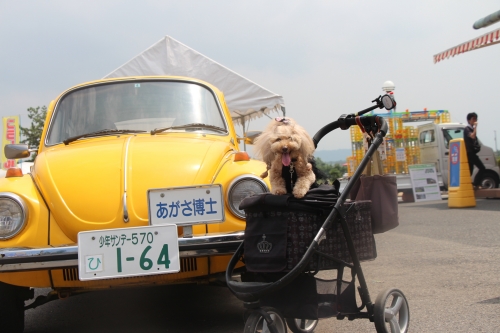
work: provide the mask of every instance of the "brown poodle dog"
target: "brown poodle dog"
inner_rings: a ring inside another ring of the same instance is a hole
[[[263,178],[267,177],[269,172],[271,187],[271,193],[278,195],[289,193],[293,193],[294,197],[302,199],[316,179],[315,175],[312,170],[312,166],[308,161],[311,159],[315,149],[314,143],[303,127],[295,123],[294,119],[277,117],[270,123],[262,134],[255,139],[254,153],[267,164],[267,170],[260,176]]]

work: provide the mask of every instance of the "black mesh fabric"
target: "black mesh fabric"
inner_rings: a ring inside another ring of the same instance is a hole
[[[268,193],[245,198],[240,205],[240,209],[244,209],[246,214],[246,226],[244,244],[245,261],[248,271],[255,272],[275,272],[288,271],[295,267],[302,257],[323,224],[338,198],[338,190],[332,185],[321,185],[320,187],[310,190],[303,199],[297,199],[290,195],[273,195]],[[357,255],[360,260],[370,260],[376,258],[375,240],[371,231],[370,206],[370,201],[344,203],[346,211],[345,217],[353,240]],[[345,237],[339,221],[334,221],[332,228],[326,230],[326,239],[319,244],[319,251],[346,262],[352,262],[352,258],[348,249]],[[338,263],[321,255],[314,255],[306,270],[313,271],[337,268]]]

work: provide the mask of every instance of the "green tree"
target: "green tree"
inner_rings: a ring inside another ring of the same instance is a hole
[[[343,174],[347,172],[347,168],[337,163],[335,163],[332,167],[329,174],[332,180],[336,179],[340,178],[344,175]]]
[[[27,109],[28,113],[28,117],[31,121],[30,127],[24,127],[20,126],[21,134],[24,138],[21,142],[27,144],[31,148],[39,147],[42,133],[44,125],[47,112],[47,107],[43,106],[41,107],[39,106],[35,108],[31,107]],[[37,154],[33,154],[31,160],[32,162]]]
[[[343,174],[347,172],[347,168],[337,163],[334,164],[325,162],[320,159],[321,158],[315,157],[316,167],[321,171],[327,175],[330,182],[343,176]]]

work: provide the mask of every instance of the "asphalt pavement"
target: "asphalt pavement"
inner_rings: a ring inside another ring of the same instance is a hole
[[[371,297],[374,302],[378,293],[387,288],[398,288],[407,296],[410,309],[410,332],[500,332],[500,260],[500,200],[478,199],[476,208],[461,208],[449,209],[446,200],[428,202],[399,204],[400,226],[392,231],[375,235],[378,255],[376,260],[361,263]],[[181,285],[123,290],[111,290],[86,294],[52,302],[26,313],[26,332],[171,332],[229,333],[243,331],[243,305],[224,287]],[[374,324],[365,319],[352,320],[322,319],[315,332],[319,333],[330,332],[375,332]],[[328,270],[319,274],[324,277],[332,276]]]

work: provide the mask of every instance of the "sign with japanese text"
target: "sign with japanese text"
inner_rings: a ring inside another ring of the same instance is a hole
[[[396,148],[396,161],[401,162],[402,162],[406,161],[406,157],[405,148]]]
[[[223,222],[225,218],[224,211],[224,202],[222,196],[222,185],[199,185],[197,186],[172,188],[158,189],[148,189],[149,221],[151,225],[175,224],[180,225],[187,225]]]
[[[7,117],[3,117],[2,147],[2,151],[1,168],[5,170],[16,166],[16,161],[12,159],[12,160],[7,159],[3,153],[4,147],[8,144],[14,144],[19,143],[20,137],[19,120],[19,116],[9,116]]]
[[[382,160],[386,160],[387,158],[387,149],[386,138],[383,138],[383,140],[378,149],[381,161]]]
[[[435,166],[432,164],[420,164],[418,165],[410,165],[409,170],[415,201],[415,202],[433,200],[441,200],[441,193],[439,185]]]
[[[450,154],[449,163],[450,163],[449,172],[450,182],[449,187],[460,187],[460,165],[461,159],[460,152],[460,148],[461,141],[457,141],[455,142],[451,142],[449,150]]]

